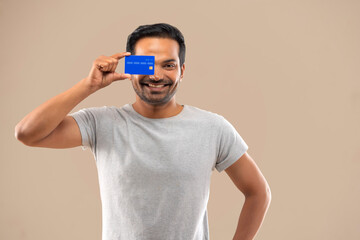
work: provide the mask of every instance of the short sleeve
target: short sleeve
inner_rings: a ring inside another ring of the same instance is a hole
[[[76,112],[69,114],[70,116],[74,118],[77,123],[79,127],[82,139],[82,150],[86,150],[88,146],[90,149],[94,151],[96,143],[96,119],[94,114],[91,109],[92,108],[84,108]]]
[[[215,167],[219,173],[224,170],[230,166],[235,162],[248,150],[248,146],[246,143],[231,123],[221,116],[220,134],[218,144],[219,142],[217,159]]]

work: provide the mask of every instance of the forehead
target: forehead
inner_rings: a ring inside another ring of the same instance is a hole
[[[179,45],[177,41],[169,38],[147,37],[146,37],[139,40],[138,40],[135,46],[135,54],[138,55],[154,55],[156,60],[157,59],[161,60],[159,59],[171,58],[178,59],[179,51]]]

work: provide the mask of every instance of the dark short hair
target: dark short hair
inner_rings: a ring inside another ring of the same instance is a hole
[[[131,52],[131,54],[135,54],[135,46],[137,41],[141,39],[146,37],[150,37],[169,38],[177,41],[179,45],[179,52],[180,66],[182,66],[185,61],[185,43],[184,38],[181,32],[175,27],[169,24],[163,23],[156,23],[158,24],[145,25],[141,25],[130,34],[127,39],[126,50],[127,52]]]

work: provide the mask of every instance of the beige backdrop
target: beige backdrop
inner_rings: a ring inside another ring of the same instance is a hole
[[[177,26],[184,34],[187,48],[185,76],[176,98],[179,103],[191,105],[223,115],[232,123],[249,146],[249,153],[257,163],[270,185],[272,192],[272,202],[256,239],[328,240],[360,239],[360,190],[359,186],[360,134],[360,2],[355,0],[321,1],[317,0],[299,1],[278,0],[270,1],[103,1],[47,1],[43,0],[21,1],[1,0],[0,5],[1,54],[0,59],[1,95],[0,240],[49,240],[78,239],[101,240],[101,206],[95,162],[89,150],[83,151],[80,147],[64,150],[26,147],[14,138],[14,126],[29,112],[48,99],[68,89],[89,73],[92,62],[99,56],[125,51],[126,38],[138,25],[161,22],[166,22]],[[232,240],[244,199],[225,172],[219,173],[215,170],[212,175],[210,199],[208,205],[211,240]],[[119,106],[135,101],[135,94],[130,81],[117,82],[85,99],[73,111],[86,107],[110,105]],[[123,72],[123,60],[117,70]]]

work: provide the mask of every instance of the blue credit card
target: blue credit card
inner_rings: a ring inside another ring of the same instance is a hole
[[[155,56],[143,55],[131,55],[129,56],[125,56],[125,67],[124,72],[127,74],[133,74],[150,75],[154,75],[154,70]]]

